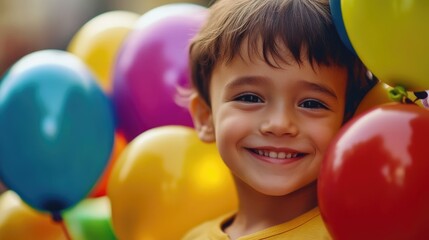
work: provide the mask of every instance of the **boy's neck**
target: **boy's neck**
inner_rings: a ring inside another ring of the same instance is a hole
[[[264,195],[256,191],[238,179],[235,179],[236,182],[239,201],[239,208],[236,216],[231,225],[226,227],[225,232],[230,235],[231,239],[235,239],[237,237],[247,235],[291,220],[316,207],[317,207],[317,182],[313,182],[303,188],[284,196],[270,196]]]

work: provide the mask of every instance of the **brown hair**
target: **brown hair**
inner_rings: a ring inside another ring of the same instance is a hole
[[[222,62],[227,63],[237,55],[241,56],[241,49],[243,42],[247,41],[249,53],[260,57],[273,67],[279,67],[278,61],[289,63],[282,53],[282,47],[286,46],[292,54],[293,60],[299,64],[303,61],[302,56],[309,60],[311,64],[328,65],[332,64],[348,68],[349,76],[346,93],[346,105],[344,121],[348,120],[353,114],[360,101],[369,89],[374,85],[377,80],[369,76],[365,67],[357,56],[343,45],[336,30],[332,19],[328,0],[218,0],[210,8],[209,17],[197,36],[192,40],[190,48],[190,63],[192,82],[193,87],[206,102],[210,106],[209,88],[212,72],[216,65]]]

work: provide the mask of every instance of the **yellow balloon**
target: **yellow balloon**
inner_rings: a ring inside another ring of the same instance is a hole
[[[67,239],[65,234],[61,226],[53,221],[50,215],[36,211],[24,203],[16,193],[11,190],[8,190],[0,195],[0,240],[26,240],[30,239],[35,240],[63,240]]]
[[[236,209],[237,203],[233,182],[229,171],[220,158],[214,144],[206,144],[200,141],[194,129],[183,126],[162,126],[145,131],[128,144],[115,164],[108,185],[108,196],[111,201],[113,227],[118,239],[136,240],[179,239],[191,228],[200,223]]]
[[[343,19],[346,30],[353,47],[359,56],[366,65],[380,80],[393,87],[402,86],[409,91],[421,91],[429,89],[429,68],[428,64],[429,54],[429,32],[428,28],[429,16],[429,1],[425,0],[394,0],[341,0],[341,6]]]
[[[112,88],[112,72],[118,52],[123,42],[130,31],[132,31],[136,22],[140,17],[138,14],[126,11],[110,11],[97,16],[89,21],[84,25],[81,28],[71,40],[67,49],[69,52],[73,53],[82,59],[94,73],[100,85],[105,92],[110,93]]]
[[[369,110],[374,107],[387,103],[393,102],[388,95],[388,91],[393,88],[382,82],[378,82],[364,97],[358,106],[356,110],[354,115],[356,116]]]

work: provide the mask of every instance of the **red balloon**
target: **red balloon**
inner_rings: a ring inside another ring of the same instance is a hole
[[[429,159],[427,139],[429,135],[429,111],[416,105],[400,104],[388,104],[380,106],[365,114],[358,117],[345,125],[329,148],[322,164],[318,185],[319,205],[322,216],[329,231],[334,239],[342,240],[365,239],[381,239],[385,240],[400,239],[429,239],[429,232],[427,228],[429,221]]]

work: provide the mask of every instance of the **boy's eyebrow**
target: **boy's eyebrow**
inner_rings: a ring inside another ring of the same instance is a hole
[[[226,86],[228,88],[233,88],[242,85],[260,85],[264,84],[266,78],[262,76],[240,76],[242,77],[235,78],[227,83]]]
[[[305,81],[301,81],[301,84],[305,87],[309,89],[311,89],[328,95],[336,99],[338,99],[337,95],[335,93],[332,89],[327,86],[321,84],[317,84],[312,82]]]

